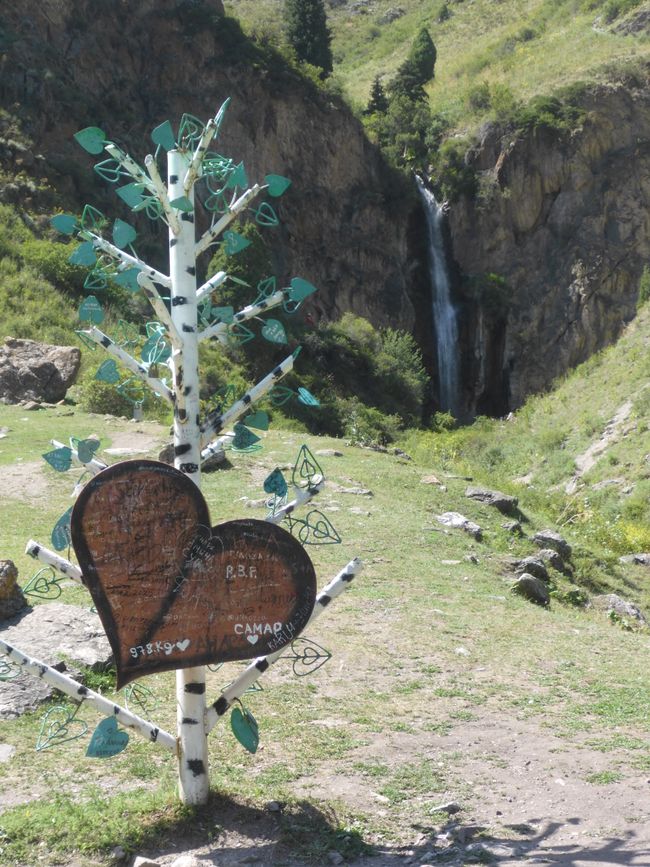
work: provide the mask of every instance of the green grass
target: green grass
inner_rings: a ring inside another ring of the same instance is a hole
[[[487,109],[474,106],[471,96],[478,85],[487,85],[493,96],[507,88],[517,100],[526,101],[538,94],[546,94],[573,82],[610,79],[616,66],[647,60],[650,43],[645,35],[626,36],[618,34],[604,21],[595,21],[609,3],[578,0],[475,0],[471,2],[449,2],[450,17],[444,22],[437,21],[442,0],[405,0],[398,5],[406,14],[390,23],[380,23],[385,13],[396,5],[390,0],[376,0],[367,14],[352,11],[353,3],[326,9],[333,36],[334,77],[341,82],[350,100],[360,107],[366,105],[372,81],[378,74],[386,83],[407,55],[412,39],[422,26],[429,28],[438,52],[434,82],[427,87],[433,111],[449,119],[453,126],[475,125]],[[275,0],[225,0],[226,11],[240,18],[250,33],[267,34],[281,41],[281,4]]]

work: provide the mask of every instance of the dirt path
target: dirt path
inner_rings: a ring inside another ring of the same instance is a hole
[[[595,442],[582,454],[575,458],[576,469],[573,476],[565,487],[565,492],[570,495],[576,492],[581,479],[596,463],[609,446],[618,439],[622,426],[628,419],[633,406],[632,400],[628,400],[620,406],[612,418],[607,424],[600,438]]]

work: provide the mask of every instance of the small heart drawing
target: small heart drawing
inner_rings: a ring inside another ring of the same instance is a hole
[[[128,744],[129,740],[129,736],[127,732],[118,729],[117,722],[114,717],[109,717],[100,722],[93,733],[86,752],[86,756],[97,758],[107,758],[122,752]]]
[[[214,663],[248,659],[277,651],[295,639],[311,617],[316,593],[316,573],[307,553],[291,533],[269,522],[253,519],[232,520],[212,527],[208,507],[200,490],[184,473],[166,464],[145,459],[119,462],[98,473],[84,486],[74,506],[71,521],[71,535],[78,562],[115,656],[118,689],[145,674]]]

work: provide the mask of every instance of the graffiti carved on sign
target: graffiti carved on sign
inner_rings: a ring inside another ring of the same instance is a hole
[[[141,460],[118,463],[98,474],[84,488],[75,505],[71,522],[72,540],[83,575],[105,629],[116,659],[118,689],[140,675],[210,663],[250,658],[271,653],[290,643],[308,622],[315,602],[316,580],[313,564],[300,544],[287,531],[260,520],[237,520],[211,527],[207,505],[199,489],[182,472],[159,462]]]

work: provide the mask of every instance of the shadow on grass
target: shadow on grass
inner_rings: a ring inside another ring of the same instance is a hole
[[[28,806],[11,809],[0,815],[0,864],[32,864],[46,856],[49,864],[65,864],[69,855],[80,852],[87,856],[111,857],[111,863],[131,864],[134,855],[145,855],[153,859],[202,848],[201,858],[223,865],[249,863],[264,865],[332,863],[327,854],[336,852],[347,862],[373,853],[358,828],[346,826],[333,808],[303,800],[259,806],[214,792],[205,806],[189,807],[181,805],[173,792],[153,793],[143,789],[126,792],[110,798],[101,797],[97,791],[89,798],[78,800],[58,795],[32,802]],[[116,860],[114,853],[119,846],[124,852],[122,860]]]

